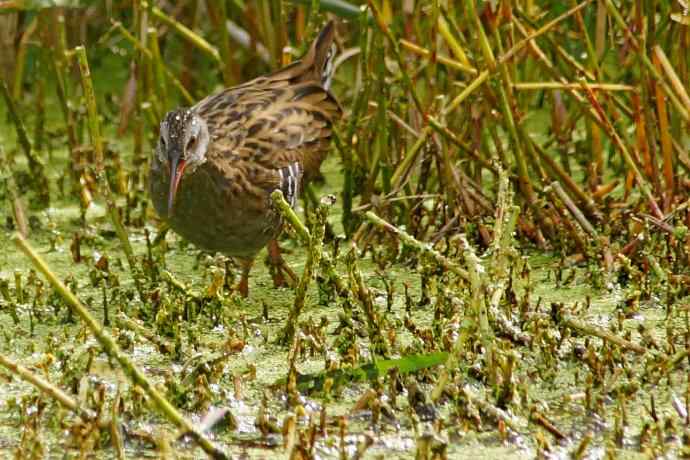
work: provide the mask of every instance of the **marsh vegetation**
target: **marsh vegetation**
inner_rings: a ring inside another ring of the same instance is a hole
[[[688,301],[690,282],[690,156],[690,6],[683,0],[484,1],[422,0],[189,0],[178,2],[0,0],[0,297],[0,452],[14,458],[330,458],[630,458],[690,456],[690,323]],[[259,260],[252,274],[250,296],[243,299],[234,288],[241,269],[233,259],[199,250],[165,227],[152,208],[147,190],[148,168],[162,118],[167,111],[288,64],[301,56],[327,19],[335,19],[338,52],[332,89],[344,111],[319,180],[306,187],[294,212],[277,192],[272,199],[286,221],[281,243],[300,283],[293,289],[272,287],[270,270]]]

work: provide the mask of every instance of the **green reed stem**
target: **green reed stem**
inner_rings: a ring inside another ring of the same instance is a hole
[[[365,214],[365,218],[371,223],[396,235],[406,244],[420,252],[430,255],[438,263],[444,268],[454,273],[464,279],[469,280],[468,272],[460,267],[454,262],[450,260],[440,253],[432,248],[428,243],[421,242],[404,231],[387,222],[369,210]]]
[[[649,58],[646,53],[646,50],[640,44],[636,36],[631,30],[623,17],[611,0],[605,0],[606,6],[610,14],[621,29],[624,30],[630,41],[638,52],[638,56],[651,75],[659,82],[667,96],[671,101],[679,113],[686,122],[690,122],[690,109],[685,105],[679,99]]]
[[[272,202],[283,216],[290,224],[297,233],[302,243],[308,245],[312,239],[309,231],[299,218],[295,212],[289,204],[284,198],[282,192],[279,190],[275,190],[271,195]]]
[[[316,218],[312,226],[311,238],[309,238],[307,259],[300,279],[296,289],[294,302],[289,312],[285,327],[278,333],[278,343],[285,345],[292,344],[300,315],[304,307],[307,290],[313,278],[315,268],[319,268],[323,252],[323,242],[329,209],[336,200],[332,197],[324,197],[316,210]],[[283,213],[283,217],[290,218]]]
[[[41,159],[35,153],[30,142],[24,125],[20,117],[15,103],[4,81],[0,80],[0,88],[8,110],[10,117],[14,124],[19,143],[24,153],[31,171],[31,175],[39,201],[44,206],[49,206],[50,201],[49,184],[44,165]]]
[[[152,27],[148,31],[148,43],[150,47],[152,59],[151,60],[153,65],[157,89],[157,94],[155,99],[159,100],[160,106],[157,115],[162,116],[162,111],[170,107],[170,102],[168,96],[168,89],[166,84],[165,67],[159,46],[158,30]]]
[[[398,42],[393,35],[390,29],[384,21],[380,11],[376,5],[372,0],[368,0],[369,7],[379,28],[384,34],[390,43],[394,54],[400,69],[402,79],[410,94],[416,107],[420,114],[424,114],[425,112],[414,85],[407,70],[406,71],[407,66],[400,51],[400,47]]]
[[[14,217],[16,228],[23,237],[27,237],[29,233],[29,225],[23,203],[12,171],[5,155],[4,150],[0,144],[0,170],[4,171],[8,196]]]
[[[517,167],[519,188],[536,217],[539,226],[543,228],[549,236],[553,233],[552,223],[550,219],[544,216],[539,204],[530,179],[524,148],[519,135],[512,108],[516,106],[510,91],[511,83],[505,59],[498,63],[501,84],[497,85],[500,98],[500,106],[508,132],[513,140],[513,149]],[[484,56],[490,64],[494,60],[490,45],[484,32],[482,24],[472,0],[466,1],[470,15],[475,18],[475,22],[479,32],[480,41],[485,42],[481,48],[490,54]],[[502,41],[497,27],[494,31],[494,39],[499,50],[503,54]]]
[[[516,54],[528,45],[531,41],[544,34],[584,7],[592,1],[586,0],[585,1],[565,12],[527,36],[522,40],[514,45],[510,50],[500,56],[497,63],[499,64],[507,62]],[[490,74],[495,71],[495,67],[491,69],[480,72],[478,76],[457,96],[444,108],[443,113],[447,115],[451,113],[458,108],[461,103],[489,78]]]
[[[125,228],[122,223],[118,207],[106,176],[104,161],[103,144],[100,129],[100,125],[96,103],[96,98],[85,48],[81,46],[74,48],[80,70],[82,85],[87,106],[89,132],[94,151],[96,177],[106,202],[108,212],[117,236],[120,241],[139,293],[143,297],[143,288],[141,284],[139,269]]]
[[[134,384],[142,388],[162,414],[172,423],[182,431],[190,433],[199,446],[211,457],[217,459],[226,459],[230,458],[220,449],[216,446],[172,405],[158,390],[154,384],[150,382],[143,372],[120,349],[116,342],[99,322],[94,318],[80,301],[57,277],[41,257],[22,236],[16,233],[11,238],[17,246],[31,261],[34,267],[42,274],[65,301],[73,312],[80,317],[100,344],[104,352],[119,363],[122,369]]]
[[[221,57],[219,51],[200,36],[175,19],[170,17],[157,7],[153,6],[151,9],[153,16],[176,31],[179,34],[190,43],[209,56],[218,63],[222,63]]]
[[[77,414],[84,422],[96,420],[99,415],[90,410],[80,407],[76,400],[66,393],[30,370],[20,364],[13,361],[0,353],[0,365],[6,368],[14,375],[36,387],[40,391],[56,401],[65,408]],[[100,423],[104,426],[106,424]]]
[[[609,136],[620,151],[628,168],[633,172],[640,188],[649,202],[653,214],[662,220],[664,217],[652,193],[646,177],[642,175],[630,153],[604,110],[597,100],[596,97],[589,87],[585,80],[582,80],[583,89],[584,88],[592,106],[597,113],[600,120]]]
[[[192,104],[195,102],[195,98],[190,94],[178,78],[170,71],[162,60],[161,60],[160,64],[162,67],[166,77],[180,93],[188,104]],[[148,59],[154,59],[150,50],[142,45],[140,41],[135,37],[119,22],[115,22],[113,25],[121,34],[129,42]]]
[[[227,86],[232,86],[235,81],[233,74],[232,61],[232,55],[230,45],[229,35],[226,23],[227,21],[227,6],[225,1],[218,2],[208,2],[207,6],[216,5],[212,7],[216,17],[215,27],[219,42],[219,49],[221,60],[220,64],[224,83]]]
[[[325,11],[330,12],[342,18],[355,20],[360,14],[360,8],[344,0],[319,0],[319,6]],[[306,5],[308,6],[313,4],[314,0],[287,0],[291,3]]]

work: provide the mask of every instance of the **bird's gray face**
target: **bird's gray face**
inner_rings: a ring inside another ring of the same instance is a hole
[[[206,122],[194,112],[188,109],[179,109],[167,113],[160,125],[160,133],[159,140],[156,150],[156,154],[161,164],[170,166],[170,186],[168,198],[168,215],[172,214],[175,197],[184,172],[191,173],[201,164],[205,162],[209,141],[209,134]]]

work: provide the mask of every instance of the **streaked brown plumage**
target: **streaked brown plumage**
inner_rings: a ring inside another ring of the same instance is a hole
[[[150,192],[155,209],[174,231],[203,249],[219,252],[242,259],[244,269],[239,288],[243,296],[248,292],[247,279],[251,262],[262,247],[269,244],[269,257],[275,265],[282,262],[276,240],[281,228],[281,218],[270,202],[270,193],[279,188],[291,204],[295,205],[301,182],[316,174],[329,148],[332,123],[341,117],[341,108],[327,89],[330,78],[334,27],[332,22],[326,25],[302,59],[274,73],[207,97],[189,109],[182,108],[168,113],[161,123],[159,143],[151,163]],[[282,276],[279,272],[273,279],[279,284]]]

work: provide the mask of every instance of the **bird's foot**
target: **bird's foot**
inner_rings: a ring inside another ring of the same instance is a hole
[[[268,255],[267,262],[273,281],[275,287],[296,287],[298,279],[297,276],[285,261],[281,254],[281,249],[276,239],[273,239],[268,244]]]
[[[253,259],[240,259],[240,263],[242,267],[242,272],[241,277],[236,289],[240,294],[244,298],[248,297],[248,283],[249,275],[251,268],[253,264]]]
[[[248,296],[248,277],[242,276],[242,277],[236,288],[242,297],[247,298]]]

